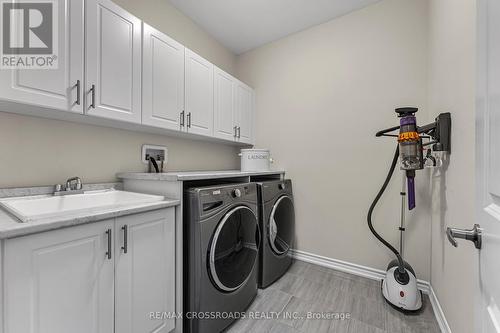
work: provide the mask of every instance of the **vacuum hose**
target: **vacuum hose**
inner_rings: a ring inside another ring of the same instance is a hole
[[[387,247],[396,255],[398,262],[398,269],[400,273],[405,273],[404,263],[403,259],[398,251],[388,242],[379,235],[374,228],[372,222],[372,214],[374,209],[387,187],[393,174],[398,161],[399,155],[399,145],[398,145],[395,152],[394,157],[387,176],[382,186],[374,200],[371,205],[368,212],[367,219],[368,225],[370,230],[377,239]]]

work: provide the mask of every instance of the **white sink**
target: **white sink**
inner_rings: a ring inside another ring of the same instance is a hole
[[[31,222],[42,219],[62,217],[66,215],[72,215],[86,211],[92,211],[102,209],[112,209],[127,206],[158,202],[163,201],[165,197],[161,196],[122,191],[111,189],[112,190],[90,191],[80,194],[61,196],[41,195],[43,196],[31,196],[8,198],[0,200],[0,206],[15,216],[23,222]]]

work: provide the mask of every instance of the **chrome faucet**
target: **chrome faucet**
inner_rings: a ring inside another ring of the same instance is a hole
[[[79,190],[83,189],[82,188],[82,182],[80,178],[78,177],[71,177],[73,178],[69,178],[66,182],[66,191]],[[71,185],[74,183],[74,186]]]
[[[72,177],[67,180],[63,191],[63,186],[60,184],[56,184],[55,187],[54,195],[60,196],[63,195],[78,194],[82,194],[83,192],[82,186],[82,182],[80,177]]]

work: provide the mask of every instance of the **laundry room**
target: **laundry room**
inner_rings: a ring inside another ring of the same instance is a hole
[[[495,253],[500,253],[500,159],[495,144],[500,114],[496,107],[500,85],[500,4],[491,0],[1,0],[0,11],[0,333],[163,333],[318,332],[363,333],[428,332],[481,333],[500,332],[500,276]]]

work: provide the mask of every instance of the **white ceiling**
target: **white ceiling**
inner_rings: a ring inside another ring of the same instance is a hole
[[[169,0],[174,6],[190,18],[220,42],[235,53],[239,54],[315,25],[325,22],[354,10],[367,6],[381,0]]]

